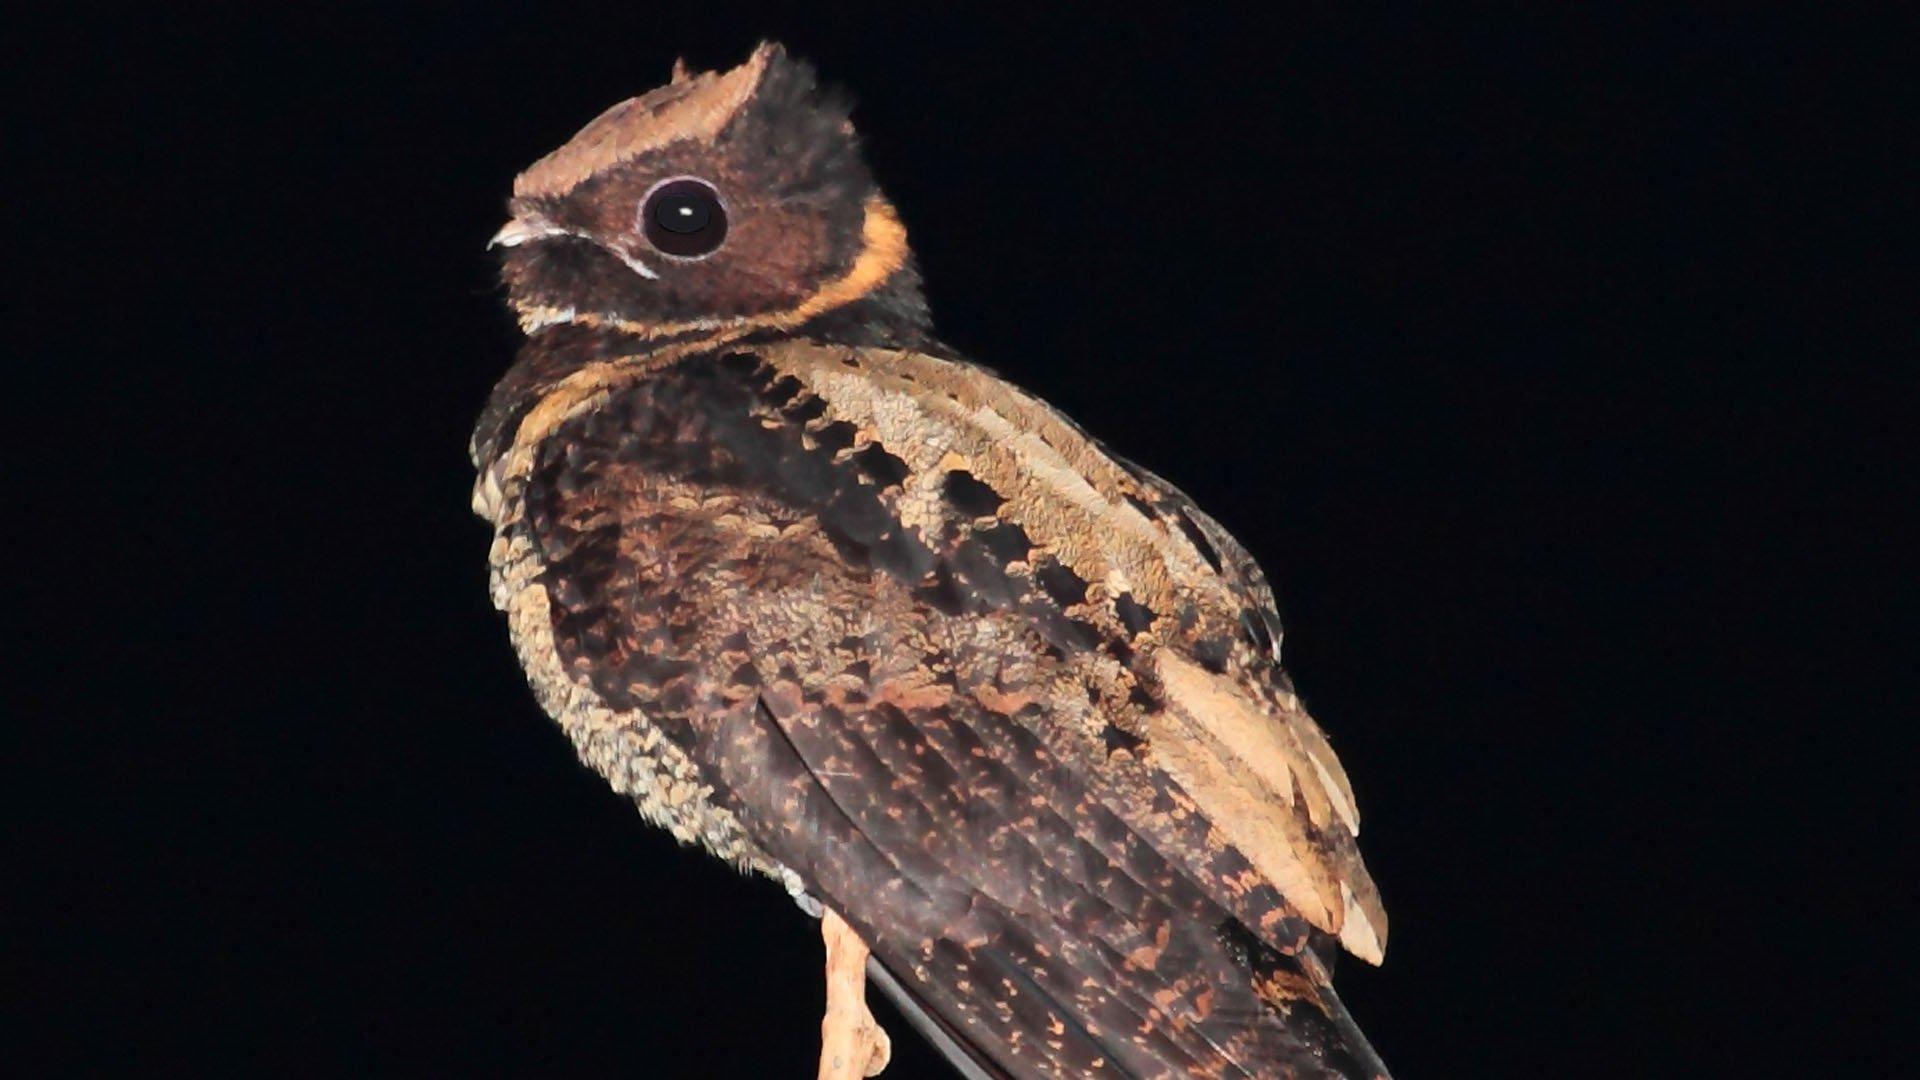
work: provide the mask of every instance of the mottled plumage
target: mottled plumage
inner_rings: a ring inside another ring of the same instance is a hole
[[[1331,990],[1328,961],[1339,946],[1378,963],[1386,918],[1353,842],[1360,822],[1340,764],[1280,673],[1274,600],[1249,554],[1171,485],[1112,454],[1042,402],[958,357],[933,339],[900,223],[862,164],[844,106],[816,89],[810,71],[769,45],[731,73],[690,76],[613,109],[517,181],[503,277],[529,339],[475,431],[476,509],[494,524],[493,587],[534,690],[588,763],[656,823],[839,914],[871,948],[880,981],[977,1075],[1015,1077],[1372,1077],[1385,1073]],[[712,254],[687,259],[648,245],[649,193],[683,176],[712,187],[726,231]]]

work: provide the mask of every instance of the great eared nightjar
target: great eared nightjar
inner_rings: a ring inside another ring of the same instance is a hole
[[[727,72],[688,73],[609,110],[517,177],[499,247],[506,293],[527,340],[485,407],[472,440],[476,511],[492,525],[491,586],[535,695],[588,765],[674,837],[778,882],[823,922],[831,978],[821,1076],[860,1076],[886,1063],[886,1041],[860,1003],[863,969],[965,1075],[979,1077],[1383,1077],[1386,1072],[1333,990],[1330,971],[1340,951],[1381,962],[1387,919],[1355,843],[1361,819],[1341,765],[1279,666],[1280,627],[1266,578],[1241,544],[1167,481],[1111,452],[1045,403],[958,355],[934,335],[902,222],[864,163],[845,100],[773,44]]]

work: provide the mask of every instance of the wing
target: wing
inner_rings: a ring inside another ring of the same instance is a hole
[[[1352,842],[1358,821],[1337,762],[1273,666],[1271,602],[1250,559],[1167,485],[1117,461],[1042,404],[971,367],[923,355],[791,344],[661,364],[640,380],[589,367],[552,383],[517,421],[517,438],[484,472],[479,498],[499,524],[496,591],[536,686],[588,760],[659,822],[822,899],[861,933],[903,997],[976,1061],[1007,1076],[1363,1077],[1385,1074],[1342,1009],[1312,946],[1336,939],[1377,960],[1385,922]]]

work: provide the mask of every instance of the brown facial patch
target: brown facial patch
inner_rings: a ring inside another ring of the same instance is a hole
[[[658,333],[698,324],[721,326],[757,315],[794,310],[819,290],[821,284],[847,275],[860,255],[862,208],[857,204],[781,200],[764,189],[769,180],[709,146],[685,142],[626,163],[584,182],[562,202],[533,211],[570,233],[509,250],[502,270],[512,294],[522,306],[596,313]],[[729,220],[728,235],[718,250],[705,258],[688,259],[657,251],[646,238],[640,216],[647,193],[663,180],[681,176],[698,178],[717,189]],[[633,267],[636,262],[656,276],[649,277]]]
[[[794,328],[853,305],[865,305],[861,318],[836,324],[844,331],[881,340],[918,340],[925,335],[925,310],[898,218],[880,196],[859,153],[844,100],[817,85],[811,69],[765,46],[743,66],[728,73],[688,76],[612,110],[525,174],[516,186],[503,273],[511,301],[528,329],[566,323],[613,327],[650,339],[700,332],[716,343],[754,332]],[[728,225],[723,241],[709,253],[659,251],[640,218],[647,196],[659,183],[694,179],[715,190]]]
[[[810,67],[787,58],[777,47],[765,47],[732,72],[678,77],[673,83],[613,109],[524,175],[516,186],[506,270],[510,298],[528,328],[566,322],[613,326],[650,338],[704,330],[717,342],[758,330],[791,329],[855,304],[867,305],[861,319],[837,324],[845,332],[874,339],[916,341],[925,335],[925,310],[897,217],[877,192],[858,150],[844,99],[818,86]],[[656,250],[635,218],[648,191],[661,181],[695,177],[718,191],[729,222],[724,244],[706,258],[681,258]]]

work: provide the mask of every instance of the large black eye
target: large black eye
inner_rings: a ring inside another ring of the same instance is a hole
[[[688,178],[669,181],[658,186],[647,196],[640,213],[644,234],[651,245],[665,254],[687,258],[700,258],[711,254],[720,247],[728,231],[726,214],[715,189],[703,181]]]

